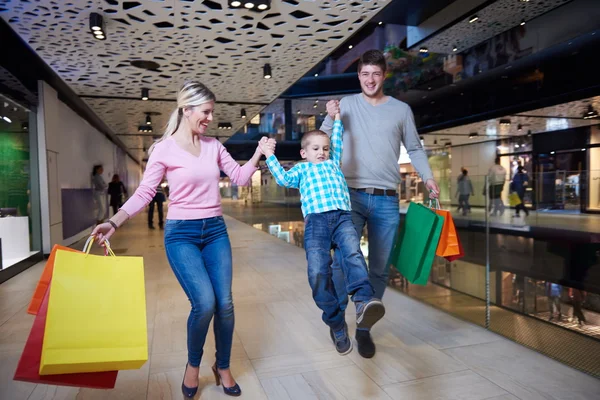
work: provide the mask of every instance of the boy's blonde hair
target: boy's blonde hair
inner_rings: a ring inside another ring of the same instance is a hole
[[[311,138],[317,136],[323,136],[329,139],[329,136],[324,132],[320,130],[314,130],[308,132],[304,134],[301,140],[301,148],[304,149],[307,147]]]

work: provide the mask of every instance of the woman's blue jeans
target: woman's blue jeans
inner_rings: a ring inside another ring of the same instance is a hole
[[[220,370],[229,368],[234,326],[234,310],[232,296],[232,256],[230,242],[223,216],[196,220],[167,220],[165,227],[165,245],[167,257],[175,275],[189,299],[192,307],[187,326],[188,338],[188,364],[197,368],[200,364],[206,337],[211,320],[214,314],[214,328],[217,366]]]

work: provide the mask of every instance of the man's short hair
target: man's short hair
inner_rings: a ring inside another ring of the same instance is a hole
[[[323,136],[329,138],[327,134],[324,132],[320,130],[314,130],[308,132],[304,134],[301,140],[301,148],[304,149],[308,146],[308,143],[312,137],[319,136]]]
[[[359,60],[358,65],[359,74],[363,66],[368,65],[372,65],[380,67],[384,72],[386,71],[387,63],[384,55],[382,51],[376,50],[369,50],[362,54]]]

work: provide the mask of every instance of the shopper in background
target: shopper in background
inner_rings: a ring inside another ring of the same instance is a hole
[[[225,395],[240,396],[241,392],[230,371],[230,360],[234,328],[234,310],[232,296],[232,258],[231,245],[222,213],[219,183],[221,170],[239,185],[246,185],[256,170],[262,154],[258,147],[251,159],[241,167],[217,139],[205,136],[209,125],[212,121],[216,98],[208,88],[199,82],[190,81],[184,84],[177,95],[177,108],[172,112],[164,136],[149,149],[150,157],[140,186],[117,214],[107,222],[99,225],[94,229],[93,234],[101,244],[112,236],[119,227],[146,207],[155,196],[157,188],[166,174],[170,186],[169,207],[165,229],[165,248],[167,257],[175,275],[190,301],[192,306],[187,325],[187,337],[188,359],[181,388],[185,397],[192,398],[197,394],[199,383],[199,368],[203,354],[203,348],[213,315],[216,350],[216,362],[212,368],[217,384],[223,383]]]
[[[113,215],[116,214],[123,203],[123,196],[127,195],[126,189],[118,174],[114,174],[112,180],[108,186],[108,193],[110,197],[110,204],[113,210]]]
[[[558,313],[558,321],[560,322],[562,318],[561,305],[561,298],[563,289],[561,285],[554,283],[548,283],[547,289],[547,293],[549,301],[549,310],[550,312],[549,321],[552,321],[557,310]]]
[[[456,196],[458,196],[459,205],[458,210],[462,209],[462,216],[467,215],[470,211],[469,197],[473,194],[473,188],[472,183],[468,175],[468,171],[463,168],[462,173],[457,180],[457,189]]]
[[[106,217],[106,204],[107,186],[102,176],[103,171],[104,173],[103,166],[100,164],[94,165],[92,175],[92,184],[93,196],[96,209],[95,210],[95,217],[98,224],[102,223]]]
[[[519,217],[520,213],[520,210],[523,210],[528,217],[529,213],[524,204],[524,198],[526,189],[529,185],[529,178],[528,174],[524,171],[524,167],[519,165],[516,174],[515,174],[511,183],[510,190],[518,194],[521,203],[515,207],[515,217]]]
[[[148,218],[148,225],[149,229],[154,230],[153,221],[155,203],[158,211],[158,224],[160,229],[163,230],[163,204],[165,200],[165,195],[163,189],[160,184],[156,189],[156,193],[153,198],[149,205]]]
[[[498,156],[495,160],[495,165],[490,168],[488,172],[488,190],[490,201],[490,216],[503,215],[505,208],[501,195],[505,184],[507,172],[505,168],[500,165],[500,159]]]

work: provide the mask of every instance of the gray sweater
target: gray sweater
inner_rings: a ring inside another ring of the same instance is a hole
[[[398,162],[401,150],[401,142],[406,147],[412,163],[420,175],[424,182],[433,177],[426,154],[422,146],[416,129],[412,112],[408,105],[392,97],[384,104],[373,106],[364,99],[362,93],[342,98],[340,104],[341,116],[344,127],[343,143],[342,170],[346,178],[348,186],[352,188],[365,188],[370,187],[397,190],[398,185],[401,181]],[[330,135],[332,134],[333,120],[327,115],[320,129]]]

